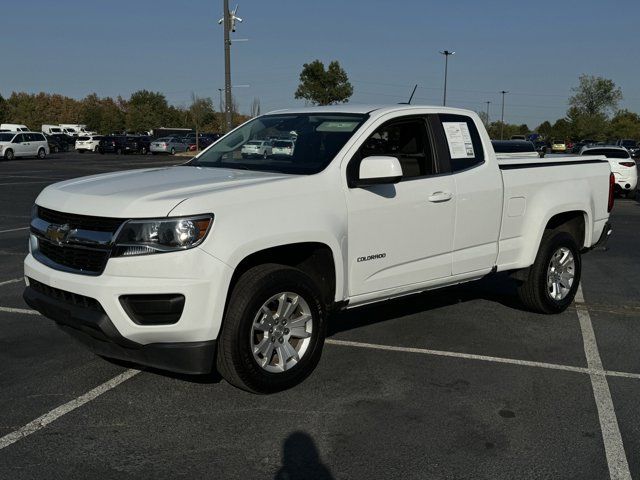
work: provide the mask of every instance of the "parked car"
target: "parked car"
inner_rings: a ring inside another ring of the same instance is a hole
[[[75,148],[79,153],[83,153],[89,151],[94,152],[98,152],[100,147],[100,141],[103,137],[99,135],[93,136],[81,136],[77,137],[75,144]]]
[[[44,134],[47,141],[49,145],[50,152],[53,153],[65,152],[68,151],[68,145],[66,141],[54,135],[50,135]]]
[[[63,134],[62,128],[58,125],[47,125],[45,124],[41,126],[41,129],[42,133],[49,135],[59,134]]]
[[[50,136],[57,138],[63,145],[64,146],[63,151],[68,151],[70,147],[75,147],[75,137],[73,137],[63,133],[59,134],[53,134]]]
[[[140,135],[136,136],[126,136],[126,144],[125,153],[136,153],[140,154],[145,155],[150,151],[151,137],[144,135]]]
[[[31,130],[25,125],[19,124],[3,123],[5,124],[0,124],[0,130],[11,132],[28,132]]]
[[[181,138],[173,137],[165,137],[159,139],[153,140],[150,146],[150,150],[152,154],[156,155],[160,153],[165,153],[174,154],[179,152],[183,152],[187,151],[187,146]]]
[[[253,140],[255,141],[250,141],[244,144],[241,150],[241,154],[242,158],[261,157],[266,158],[272,154],[273,150],[273,146],[271,141],[259,140]]]
[[[626,148],[619,146],[612,146],[600,147],[596,146],[594,147],[584,147],[579,155],[583,156],[590,155],[605,156],[608,160],[612,172],[615,178],[616,192],[627,197],[635,197],[638,179],[638,174],[636,162],[631,156],[629,152]]]
[[[613,207],[611,173],[607,160],[563,156],[551,162],[529,157],[497,160],[481,119],[473,112],[454,108],[399,105],[384,107],[342,105],[309,109],[283,110],[249,120],[185,165],[96,175],[48,186],[36,197],[29,251],[24,263],[25,301],[32,308],[59,323],[102,356],[112,357],[184,373],[201,374],[216,368],[233,385],[255,393],[277,392],[302,382],[320,362],[329,312],[484,278],[493,272],[508,272],[517,278],[520,301],[528,310],[553,315],[569,308],[580,286],[582,254],[605,243],[611,231],[609,213]],[[291,157],[242,160],[242,145],[272,133],[300,132]],[[338,367],[330,375],[342,375]]]
[[[273,142],[272,151],[272,156],[293,156],[294,152],[295,145],[293,141],[289,140],[277,140]]]
[[[543,157],[546,155],[549,145],[547,141],[541,140],[535,140],[534,142],[533,140],[534,147],[541,157]]]
[[[567,147],[565,141],[563,140],[553,140],[551,144],[551,149],[552,153],[564,153],[567,151]]]
[[[636,140],[628,139],[617,140],[616,145],[617,145],[627,149],[631,155],[634,159],[640,152],[640,148]]]
[[[127,147],[127,137],[123,135],[110,135],[106,136],[103,136],[98,145],[98,152],[102,154],[108,153],[125,154]]]
[[[538,158],[542,155],[535,149],[533,142],[523,140],[493,140],[492,145],[498,158],[514,158],[529,157]]]
[[[50,152],[48,141],[42,133],[34,132],[5,132],[0,134],[0,157],[9,160],[20,157],[36,157],[43,160]]]

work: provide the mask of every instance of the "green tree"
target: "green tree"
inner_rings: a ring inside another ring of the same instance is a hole
[[[296,99],[304,99],[316,105],[328,105],[347,102],[353,93],[353,88],[346,73],[337,61],[332,61],[326,70],[324,65],[319,59],[304,65],[300,77],[300,82],[295,94]]]
[[[536,128],[536,132],[546,139],[550,139],[552,135],[553,128],[550,122],[548,121],[544,121]]]
[[[170,116],[170,110],[165,96],[159,92],[153,92],[145,90],[141,90],[133,93],[126,105],[125,126],[128,131],[145,131],[163,126],[168,126],[164,124]]]
[[[211,126],[217,123],[217,119],[213,105],[213,100],[210,98],[199,98],[193,92],[191,96],[192,100],[192,103],[189,109],[189,115],[196,133],[196,148],[199,149],[199,135],[205,125]]]
[[[606,116],[617,108],[618,104],[622,98],[622,91],[612,80],[597,76],[583,74],[579,78],[579,85],[572,88],[573,95],[569,99],[570,108],[575,109],[578,113],[591,116],[602,115]]]
[[[0,123],[7,123],[8,121],[8,108],[7,103],[3,96],[1,94],[0,96]]]
[[[609,124],[607,133],[610,138],[625,139],[634,139],[636,140],[640,139],[640,115],[626,110],[620,110],[614,115]]]

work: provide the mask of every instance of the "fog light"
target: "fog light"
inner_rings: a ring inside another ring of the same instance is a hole
[[[184,295],[178,294],[152,294],[146,295],[124,295],[119,298],[120,302],[127,315],[136,323],[142,325],[164,325],[177,323],[181,316],[184,308],[185,299]]]

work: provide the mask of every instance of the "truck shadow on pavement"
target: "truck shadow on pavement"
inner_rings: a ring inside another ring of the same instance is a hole
[[[274,477],[274,480],[330,480],[334,479],[328,467],[321,462],[320,456],[317,448],[311,436],[304,432],[297,431],[289,435],[285,440],[283,444],[283,448],[282,465]]]
[[[329,321],[327,332],[327,338],[338,333],[397,318],[433,310],[460,303],[481,299],[491,301],[517,310],[526,311],[516,295],[517,281],[505,274],[497,273],[486,277],[480,280],[468,283],[406,296],[337,313]]]

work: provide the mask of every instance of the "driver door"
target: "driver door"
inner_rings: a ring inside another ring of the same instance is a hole
[[[444,171],[448,167],[440,165],[426,116],[414,116],[393,119],[384,124],[367,138],[347,167],[347,175],[351,178],[358,174],[360,161],[367,156],[394,156],[399,160],[403,173],[401,181],[394,184],[376,185],[362,188],[350,187],[347,193],[349,224],[348,260],[349,264],[349,291],[351,297],[389,290],[394,292],[409,291],[412,287],[452,276],[452,255],[456,200],[454,179]]]

